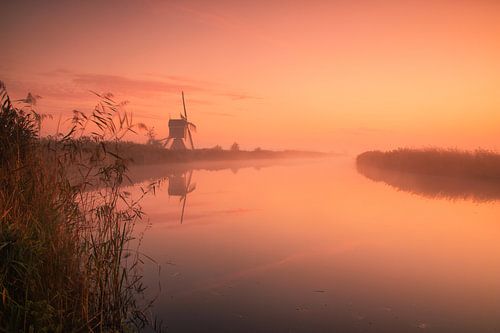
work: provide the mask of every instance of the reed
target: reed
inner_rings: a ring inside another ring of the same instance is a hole
[[[418,174],[458,178],[463,179],[470,179],[494,181],[496,182],[500,181],[500,154],[486,150],[465,151],[454,149],[439,149],[435,148],[423,149],[400,149],[385,152],[377,151],[373,151],[365,152],[359,155],[356,160],[358,167],[375,167],[380,169],[404,172]]]
[[[71,129],[65,134],[58,133],[43,145],[38,135],[41,117],[30,104],[19,108],[12,105],[4,86],[0,81],[0,273],[0,332],[112,332],[137,331],[149,323],[148,303],[141,303],[137,296],[145,290],[141,282],[140,264],[143,259],[137,250],[130,248],[133,226],[144,217],[139,200],[150,191],[154,190],[155,183],[144,189],[140,198],[134,198],[120,186],[126,178],[128,161],[119,155],[118,143],[126,133],[135,130],[131,118],[111,96],[96,94],[99,102],[90,114],[75,111],[71,123]]]

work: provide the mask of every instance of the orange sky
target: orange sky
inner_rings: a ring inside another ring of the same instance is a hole
[[[160,137],[167,136],[167,120],[181,111],[180,91],[185,90],[191,120],[199,126],[194,142],[199,146],[229,145],[236,140],[245,148],[295,148],[356,153],[366,149],[385,149],[403,146],[435,146],[500,149],[500,2],[492,0],[378,1],[283,1],[144,1],[42,1],[12,1],[2,4],[0,74],[13,98],[22,98],[30,91],[42,96],[38,106],[41,112],[69,116],[72,109],[89,110],[95,100],[87,90],[110,91],[120,99],[131,101],[127,109],[135,114],[136,120],[154,126]],[[54,131],[54,122],[44,125],[47,132]]]

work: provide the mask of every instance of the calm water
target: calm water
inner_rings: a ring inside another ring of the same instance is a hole
[[[142,205],[150,217],[151,227],[144,232],[141,250],[155,259],[161,266],[161,276],[153,264],[146,263],[145,282],[153,295],[161,287],[154,311],[171,332],[495,332],[500,332],[500,204],[496,201],[479,202],[466,199],[467,195],[430,196],[415,189],[411,193],[370,179],[357,172],[352,157],[339,157],[326,160],[273,164],[268,162],[256,167],[240,168],[236,165],[209,167],[216,170],[179,170],[166,172],[164,167],[158,166],[146,172],[152,175],[170,174],[170,183],[166,181],[155,195],[147,198]],[[186,198],[184,217],[181,225],[183,195],[191,173],[191,185]]]

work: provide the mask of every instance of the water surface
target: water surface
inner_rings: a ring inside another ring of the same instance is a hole
[[[153,257],[161,266],[161,276],[153,264],[146,263],[145,282],[152,294],[158,291],[158,281],[162,287],[153,310],[171,332],[473,332],[500,332],[500,206],[497,201],[480,202],[458,198],[420,196],[417,191],[400,191],[382,182],[375,182],[357,172],[352,157],[336,157],[324,160],[274,164],[269,162],[246,168],[232,163],[227,170],[219,166],[190,172],[188,168],[165,172],[172,180],[164,182],[156,194],[143,201],[143,207],[150,217],[151,226],[143,235],[141,251]],[[157,166],[151,174],[158,175],[167,167]],[[183,196],[190,178],[189,194]],[[185,208],[182,225],[180,221],[183,204]]]

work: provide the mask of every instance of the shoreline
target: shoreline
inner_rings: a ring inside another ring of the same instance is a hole
[[[365,152],[356,157],[356,168],[358,173],[375,182],[382,182],[398,190],[411,193],[430,198],[435,198],[471,200],[477,202],[486,202],[500,200],[500,155],[494,152],[478,150],[473,152],[467,151],[431,149],[421,150],[400,149],[386,152],[375,151]]]
[[[277,159],[293,159],[322,158],[336,155],[331,153],[297,150],[283,150],[279,151],[259,149],[251,150],[224,150],[219,147],[215,148],[203,148],[192,150],[169,150],[160,145],[144,144],[132,142],[121,142],[107,141],[98,143],[85,140],[77,143],[85,148],[83,150],[89,154],[99,149],[104,145],[107,152],[111,153],[124,160],[131,162],[131,165],[139,165],[162,164],[166,163],[179,164],[197,162],[220,161],[270,160]],[[53,141],[46,139],[41,139],[42,146],[47,149],[51,149]]]
[[[358,155],[356,158],[356,165],[359,167],[369,167],[412,174],[432,176],[440,176],[461,179],[481,180],[498,181],[500,184],[500,154],[492,151],[482,150],[469,151],[446,149],[411,149],[402,148],[385,152],[379,151],[368,151]]]

